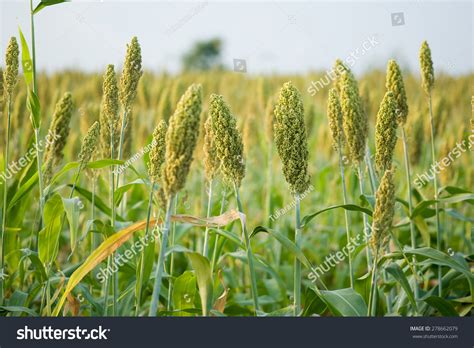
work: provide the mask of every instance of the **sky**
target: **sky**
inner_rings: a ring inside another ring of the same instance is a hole
[[[121,66],[127,44],[133,36],[137,36],[141,45],[144,67],[149,70],[178,72],[180,68],[182,55],[197,41],[218,37],[224,41],[223,63],[233,69],[235,59],[244,60],[247,73],[303,73],[314,70],[321,71],[330,69],[336,58],[342,58],[358,74],[376,68],[384,69],[387,61],[392,58],[396,59],[404,70],[418,70],[418,52],[422,41],[426,39],[431,47],[435,70],[457,75],[473,72],[473,1],[424,1],[418,0],[393,2],[381,1],[364,2],[354,1],[308,1],[304,2],[272,1],[257,2],[251,1],[190,1],[186,2],[98,0],[94,1],[74,0],[72,2],[45,8],[35,16],[38,69],[50,72],[66,69],[81,69],[87,71],[103,71],[108,63]],[[2,58],[9,36],[18,35],[18,25],[22,28],[29,41],[29,2],[25,0],[0,0],[0,44]]]

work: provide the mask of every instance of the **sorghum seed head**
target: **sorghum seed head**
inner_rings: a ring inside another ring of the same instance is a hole
[[[127,45],[127,52],[120,82],[120,101],[124,110],[128,113],[130,111],[132,104],[136,96],[138,83],[142,73],[142,64],[141,49],[137,37],[133,37],[131,43]]]
[[[44,162],[47,163],[46,167],[47,169],[45,173],[45,182],[49,182],[53,168],[60,163],[63,158],[63,150],[66,144],[70,130],[69,126],[72,114],[73,108],[72,95],[67,91],[56,105],[51,124],[48,132],[53,136],[54,141],[46,143],[44,158]]]
[[[372,230],[370,240],[369,242],[374,254],[378,255],[378,257],[383,256],[383,251],[388,242],[390,235],[390,231],[394,214],[395,204],[395,188],[393,180],[394,170],[390,169],[385,171],[378,189],[376,193],[376,201],[373,216]]]
[[[420,59],[420,63],[422,83],[422,87],[426,94],[430,94],[433,87],[435,79],[434,74],[433,64],[431,56],[431,51],[429,46],[427,42],[423,41],[420,51],[419,57]]]
[[[114,148],[116,148],[118,141],[117,126],[119,118],[119,112],[118,92],[117,81],[113,65],[108,65],[104,75],[103,86],[103,93],[100,114],[101,145],[103,156],[107,158],[111,158],[111,137],[113,134],[114,140]]]
[[[350,71],[340,59],[336,59],[335,63],[334,64],[332,73],[334,74],[333,81],[334,88],[336,89],[338,93],[341,93],[342,85],[341,86],[342,81],[341,80],[343,72],[347,72],[351,73]]]
[[[172,113],[172,105],[171,107],[169,88],[165,88],[161,93],[158,105],[158,114],[162,120],[168,122],[170,117]]]
[[[386,80],[386,89],[392,92],[394,96],[396,104],[397,122],[403,125],[406,123],[408,112],[408,107],[407,100],[403,78],[401,71],[398,65],[395,60],[390,60],[387,65]]]
[[[169,125],[166,136],[166,141],[165,164],[163,172],[163,183],[166,196],[170,197],[183,188],[186,180],[193,157],[193,153],[196,145],[199,133],[200,116],[202,108],[202,90],[201,85],[193,84],[187,90],[181,98],[173,115],[170,119]]]
[[[244,159],[242,138],[237,128],[236,119],[221,95],[213,94],[210,96],[209,109],[209,116],[211,119],[212,132],[214,136],[214,141],[216,152],[220,162],[220,169],[225,181],[229,184],[234,184],[239,187],[245,175],[245,163]]]
[[[150,179],[153,183],[158,182],[161,176],[161,169],[163,164],[165,160],[166,140],[167,125],[165,121],[161,120],[155,128],[153,133],[153,137],[152,141],[153,145],[149,153],[149,160],[148,171]]]
[[[212,181],[217,174],[219,170],[220,162],[217,154],[215,142],[214,135],[212,128],[212,120],[210,116],[208,116],[205,122],[204,127],[204,163],[205,175],[208,181]]]
[[[397,138],[396,132],[397,128],[397,124],[396,101],[394,95],[391,91],[387,91],[381,103],[377,116],[375,130],[375,140],[376,146],[375,163],[378,169],[382,172],[391,167],[393,158],[394,149],[396,144]]]
[[[343,124],[344,132],[348,144],[350,157],[354,165],[360,163],[364,158],[368,133],[368,120],[366,115],[362,108],[361,102],[358,89],[357,82],[351,72],[347,71],[341,75],[341,92],[340,99],[343,116]]]
[[[87,164],[96,150],[99,137],[100,133],[100,125],[98,121],[95,121],[91,127],[88,130],[85,136],[82,141],[81,148],[78,158],[82,165]]]
[[[286,82],[281,89],[274,111],[274,136],[277,149],[282,162],[284,176],[290,187],[291,192],[295,194],[301,194],[309,187],[308,160],[308,149],[303,104],[302,98],[297,88],[290,82]]]
[[[333,141],[334,148],[338,151],[341,151],[341,146],[343,145],[344,139],[343,121],[342,110],[339,99],[337,90],[335,88],[331,88],[329,91],[327,107],[327,111],[328,119]]]
[[[17,82],[18,77],[19,61],[19,47],[17,41],[15,37],[11,37],[8,44],[6,51],[6,60],[5,69],[3,75],[4,90],[9,99],[13,96],[13,91]]]

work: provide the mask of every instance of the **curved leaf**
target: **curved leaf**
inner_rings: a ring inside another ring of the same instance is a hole
[[[452,304],[444,299],[437,296],[431,296],[423,300],[427,303],[432,307],[438,310],[441,315],[445,317],[459,317],[459,315]]]
[[[209,312],[212,305],[213,291],[213,287],[211,269],[210,265],[209,260],[200,254],[198,253],[192,252],[187,254],[190,259],[193,270],[194,269],[200,294],[202,310],[202,315],[207,316]]]
[[[318,295],[326,304],[330,310],[333,315],[342,316],[362,317],[367,315],[367,306],[364,300],[361,295],[350,288],[346,288],[330,291],[320,290]]]
[[[385,268],[386,271],[393,276],[402,287],[405,291],[410,302],[416,311],[418,311],[418,309],[416,301],[413,293],[411,289],[408,281],[403,271],[400,266],[396,263],[392,263],[386,267]]]
[[[327,211],[339,208],[342,208],[349,211],[356,211],[364,213],[370,216],[372,216],[372,211],[366,208],[357,205],[351,204],[345,204],[340,205],[335,205],[318,211],[312,214],[306,216],[302,218],[301,224],[303,228],[313,219],[317,216]]]

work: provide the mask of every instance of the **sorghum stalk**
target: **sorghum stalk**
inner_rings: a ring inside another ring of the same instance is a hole
[[[240,197],[239,188],[245,175],[245,163],[243,155],[243,145],[241,135],[237,129],[236,120],[222,96],[214,94],[210,95],[209,114],[211,118],[212,130],[214,137],[216,152],[221,164],[220,169],[226,183],[233,186],[237,202],[238,210],[243,214],[243,209]],[[251,246],[245,223],[241,218],[241,226],[244,237],[251,284],[251,289],[256,314],[259,310],[257,286],[254,265],[254,261]]]
[[[7,114],[6,137],[4,163],[5,172],[6,174],[9,163],[10,142],[11,132],[11,120],[13,93],[18,78],[19,58],[19,48],[15,37],[12,37],[8,44],[6,52],[6,67],[2,77],[2,91],[6,94],[7,100]],[[3,288],[4,262],[5,246],[4,244],[6,231],[7,217],[7,205],[8,181],[5,174],[5,179],[3,185],[3,201],[2,222],[2,226],[0,238],[0,304],[3,304],[4,297]],[[3,100],[0,106],[3,110]],[[3,99],[3,92],[0,97]]]
[[[369,296],[368,314],[370,317],[373,313],[373,300],[376,284],[377,264],[380,256],[383,256],[385,250],[389,240],[391,227],[394,214],[395,200],[395,187],[393,181],[393,170],[389,168],[385,172],[383,176],[379,187],[376,193],[376,201],[373,215],[372,230],[369,243],[374,255],[374,261],[372,269],[371,290]]]
[[[220,163],[216,152],[215,145],[214,135],[212,131],[212,120],[210,116],[206,120],[204,127],[205,131],[204,142],[204,158],[205,176],[208,183],[209,191],[208,189],[207,218],[211,215],[212,208],[213,180],[217,174],[219,167]],[[206,227],[203,245],[202,254],[207,258],[209,249],[208,245],[209,241],[209,229],[210,228]]]
[[[338,84],[340,89],[340,98],[343,117],[343,126],[348,145],[350,158],[353,164],[357,169],[359,184],[359,188],[362,195],[365,194],[364,190],[363,161],[367,154],[366,149],[368,130],[368,121],[366,113],[362,110],[362,102],[360,97],[356,79],[347,67],[342,73]],[[364,232],[366,236],[366,240],[368,240],[368,217],[363,213]],[[371,266],[371,257],[369,248],[366,248],[367,262],[368,270]]]
[[[420,60],[422,83],[422,87],[428,98],[429,113],[430,121],[431,147],[432,162],[435,163],[436,159],[435,146],[435,127],[432,106],[432,91],[435,79],[430,47],[425,40],[422,44],[420,51]],[[437,234],[437,249],[441,251],[442,243],[442,237],[439,212],[437,175],[434,172],[434,198],[436,201],[435,205]],[[442,297],[442,270],[440,264],[438,267],[438,295]]]
[[[219,234],[216,233],[213,251],[211,269],[211,274],[213,274],[218,260],[218,248],[219,238]],[[226,196],[226,190],[224,189],[223,193],[222,191],[222,196],[220,210],[220,214],[221,216],[224,212]],[[220,227],[218,227],[219,231]],[[225,244],[225,239],[224,242]]]
[[[344,204],[348,204],[343,158],[342,151],[343,151],[344,133],[342,122],[343,122],[342,116],[342,112],[337,91],[334,87],[329,92],[327,111],[329,123],[333,141],[333,146],[338,154],[342,188]],[[348,258],[351,288],[354,288],[354,276],[352,264],[352,252],[349,248]],[[345,218],[345,222],[347,245],[350,241],[350,230],[349,228],[350,224],[348,211],[344,209]]]
[[[163,274],[165,253],[166,253],[166,246],[168,242],[168,236],[170,228],[171,217],[171,213],[174,203],[175,198],[174,195],[168,198],[168,205],[166,211],[166,215],[163,228],[162,229],[162,238],[160,248],[159,256],[156,268],[155,275],[155,280],[153,289],[152,300],[149,312],[149,316],[155,316],[158,308],[159,299],[161,287],[161,282]]]
[[[289,185],[291,193],[294,195],[296,203],[295,216],[295,243],[298,248],[301,248],[300,203],[300,196],[309,188],[308,162],[308,149],[302,98],[298,90],[291,82],[287,82],[283,86],[280,91],[279,97],[274,110],[274,133],[276,146],[282,162],[282,167],[285,178]],[[301,262],[295,257],[294,266],[294,315],[297,316],[301,309]]]
[[[155,316],[158,306],[166,252],[171,219],[171,212],[173,208],[177,193],[184,187],[191,164],[199,133],[200,116],[202,107],[202,86],[193,83],[187,90],[181,98],[173,115],[170,119],[169,126],[166,135],[165,165],[162,174],[163,187],[165,195],[168,201],[162,239],[158,261],[155,271],[155,279],[149,316]]]
[[[405,88],[402,74],[400,68],[395,60],[390,60],[387,67],[386,82],[386,88],[394,94],[396,105],[396,109],[397,121],[401,129],[404,154],[405,170],[408,192],[408,202],[410,218],[410,227],[411,247],[416,249],[416,232],[414,223],[411,217],[413,210],[413,208],[410,162],[408,150],[408,146],[405,129],[409,109],[408,106]],[[419,290],[416,278],[416,257],[414,254],[412,258],[413,262],[413,270],[415,274],[414,279],[414,291],[415,299],[418,300],[419,296]]]
[[[153,133],[152,147],[149,154],[149,162],[148,173],[150,178],[151,186],[147,212],[147,220],[145,232],[145,238],[149,238],[149,226],[153,201],[153,196],[155,183],[159,182],[161,175],[161,169],[165,159],[166,134],[167,126],[166,122],[162,120],[158,124]],[[143,277],[145,261],[145,250],[143,249],[141,253],[140,262],[140,270],[137,279],[138,283],[136,297],[136,307],[135,316],[139,315],[141,300],[141,296],[143,285]]]
[[[171,301],[174,279],[173,281],[174,263],[174,253],[171,253],[170,257],[169,268],[169,278],[168,287],[167,306],[167,310],[170,311],[171,309]],[[172,222],[171,228],[170,243],[170,247],[174,246],[175,242],[176,230],[176,223]],[[176,215],[177,211],[178,199],[178,194],[176,194],[173,210],[173,214]]]

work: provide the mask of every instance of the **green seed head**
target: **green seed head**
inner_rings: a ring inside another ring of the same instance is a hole
[[[344,142],[344,138],[343,121],[342,111],[337,91],[334,87],[329,90],[328,102],[327,107],[327,112],[329,124],[333,140],[333,144],[336,151],[341,151],[341,147]]]
[[[395,60],[390,60],[387,66],[386,81],[386,89],[392,92],[394,96],[396,104],[397,120],[400,124],[404,125],[406,123],[408,112],[408,107],[406,94],[404,84],[403,78],[399,67]]]
[[[152,143],[153,145],[149,153],[149,162],[148,171],[150,179],[153,183],[158,182],[161,176],[161,169],[163,164],[165,160],[166,140],[167,125],[165,121],[161,120],[158,124],[154,130]]]
[[[169,127],[166,136],[166,141],[165,164],[163,174],[163,183],[166,196],[170,197],[183,188],[186,180],[193,157],[193,153],[196,145],[199,133],[200,116],[202,107],[202,90],[201,85],[193,84],[187,90],[178,103],[176,110],[170,120]]]
[[[394,95],[391,91],[387,91],[381,103],[377,116],[375,131],[375,137],[376,149],[375,162],[378,169],[382,172],[389,169],[392,164],[394,149],[396,144],[397,138],[396,132],[397,128],[397,124],[396,101]]]
[[[282,162],[284,176],[290,187],[291,192],[295,194],[300,194],[307,190],[309,185],[308,162],[308,149],[302,97],[296,87],[290,82],[286,82],[281,89],[274,111],[274,136],[277,149]]]
[[[72,114],[73,108],[72,95],[67,91],[56,105],[51,124],[48,132],[54,140],[46,144],[44,156],[44,161],[46,164],[45,182],[49,182],[52,174],[52,170],[61,162],[64,156],[63,154],[63,150],[66,144],[70,130],[69,126]]]
[[[342,85],[342,76],[344,72],[347,72],[352,74],[350,71],[340,59],[336,59],[335,63],[334,64],[332,74],[333,72],[334,76],[333,84],[338,93],[341,93]]]
[[[127,52],[120,82],[120,101],[124,110],[129,112],[137,93],[137,88],[139,80],[142,74],[142,64],[141,49],[137,38],[133,36],[131,43],[127,45]]]
[[[99,137],[100,133],[100,125],[97,120],[89,129],[82,142],[81,149],[78,158],[82,165],[87,164],[96,150]]]
[[[100,114],[100,121],[101,141],[102,153],[105,158],[112,158],[111,149],[111,134],[114,138],[114,149],[117,147],[119,138],[118,135],[118,128],[119,112],[118,92],[117,81],[113,65],[108,65],[104,76],[103,85],[103,93]]]
[[[429,95],[434,85],[434,79],[435,81],[434,73],[433,64],[431,56],[431,51],[429,46],[427,42],[423,41],[420,51],[419,57],[420,59],[421,74],[422,82],[422,88],[424,89],[425,93]]]
[[[204,126],[204,163],[205,175],[208,181],[212,181],[217,174],[219,170],[220,162],[218,157],[215,143],[214,134],[212,130],[212,120],[210,116],[206,120]]]
[[[11,37],[8,44],[6,51],[6,60],[5,69],[3,75],[4,90],[9,99],[13,96],[13,91],[17,82],[18,77],[19,61],[19,47],[17,41],[15,37]]]
[[[340,98],[343,117],[343,124],[344,132],[348,144],[350,157],[354,165],[356,165],[361,162],[364,158],[368,133],[368,119],[362,107],[358,89],[357,82],[351,72],[343,72],[341,79],[341,93]]]
[[[236,119],[221,95],[212,94],[210,97],[209,108],[209,117],[211,117],[212,133],[213,131],[216,152],[221,164],[220,169],[225,181],[229,184],[235,183],[238,188],[245,175],[245,163],[244,159],[242,138],[240,133],[237,128]]]
[[[372,231],[369,243],[374,254],[378,255],[378,257],[383,256],[383,252],[388,242],[394,214],[395,202],[395,188],[393,180],[394,171],[391,169],[385,171],[378,189],[376,193],[376,202],[373,216]]]

